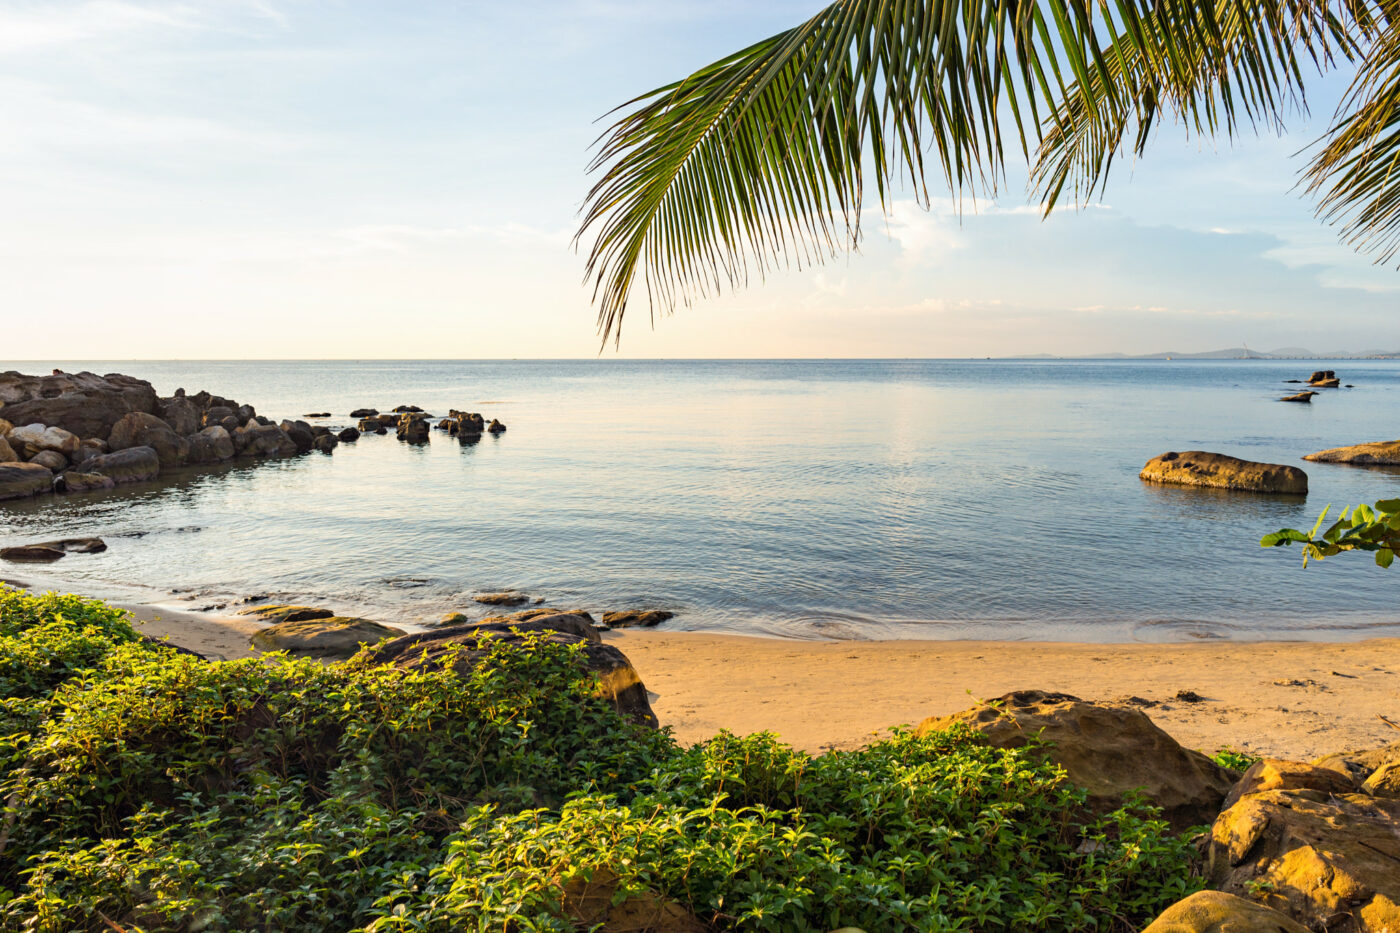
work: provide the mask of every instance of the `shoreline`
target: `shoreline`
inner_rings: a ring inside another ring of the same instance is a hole
[[[926,717],[951,714],[1012,691],[1032,689],[1072,694],[1086,700],[1133,705],[1184,745],[1212,753],[1227,746],[1258,755],[1306,760],[1341,750],[1373,748],[1400,742],[1400,733],[1378,717],[1400,718],[1400,638],[1377,638],[1358,641],[1214,641],[1187,643],[1109,643],[970,640],[801,641],[776,637],[646,629],[604,631],[603,640],[624,652],[642,677],[658,717],[683,744],[699,743],[723,729],[742,734],[769,730],[810,753],[858,747],[899,724],[916,725]],[[264,626],[251,620],[117,601],[144,633],[205,655],[229,660],[256,656],[247,639]],[[1177,699],[1178,692],[1196,693],[1198,701]]]

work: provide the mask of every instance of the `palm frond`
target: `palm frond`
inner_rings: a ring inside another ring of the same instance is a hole
[[[1101,179],[1128,126],[1146,129],[1164,107],[1207,130],[1242,119],[1275,119],[1307,69],[1327,60],[1346,36],[1346,19],[1321,0],[942,0],[838,0],[805,22],[625,104],[605,134],[590,170],[601,174],[585,202],[579,238],[594,234],[588,264],[603,339],[620,339],[623,315],[638,293],[645,293],[653,315],[786,263],[813,263],[859,244],[867,173],[884,208],[894,184],[904,178],[920,201],[928,202],[930,171],[956,196],[997,192],[1008,147],[1028,158],[1046,120],[1066,170],[1052,180],[1057,195],[1070,178]]]

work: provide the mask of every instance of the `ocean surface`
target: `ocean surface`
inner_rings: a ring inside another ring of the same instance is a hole
[[[1340,639],[1400,634],[1400,569],[1382,571],[1361,553],[1303,567],[1297,549],[1260,549],[1260,535],[1288,526],[1309,529],[1322,508],[1400,496],[1400,470],[1303,463],[1300,456],[1327,447],[1400,437],[1400,361],[622,361],[546,362],[0,362],[0,369],[126,372],[152,381],[161,394],[209,389],[278,419],[329,410],[328,426],[348,426],[352,409],[415,404],[441,416],[455,407],[502,419],[509,432],[465,447],[437,432],[425,447],[370,435],[333,453],[181,474],[115,492],[0,503],[0,544],[95,534],[110,544],[101,555],[71,555],[53,566],[0,565],[0,575],[96,595],[200,609],[259,594],[397,623],[425,623],[455,609],[486,616],[472,595],[514,589],[565,608],[672,608],[671,628],[811,638],[986,638],[1102,641],[1283,638]],[[1304,467],[1312,485],[1307,499],[1152,486],[1136,478],[1145,461],[1166,450],[1204,449]],[[1329,367],[1356,388],[1325,392],[1310,405],[1280,404],[1286,381]]]

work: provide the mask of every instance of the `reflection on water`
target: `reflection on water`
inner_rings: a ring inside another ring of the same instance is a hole
[[[1400,576],[1345,557],[1302,571],[1298,552],[1259,549],[1259,536],[1284,526],[1309,528],[1322,507],[1400,495],[1400,470],[1303,463],[1304,452],[1394,435],[1400,364],[1338,361],[1355,390],[1327,393],[1308,407],[1274,402],[1285,379],[1306,376],[1313,364],[1262,362],[583,362],[554,363],[105,363],[85,368],[140,374],[163,391],[206,388],[250,402],[273,417],[332,410],[327,426],[346,426],[354,408],[417,404],[441,415],[454,406],[501,418],[510,430],[465,445],[434,431],[431,444],[413,446],[373,434],[324,455],[172,475],[142,487],[0,505],[0,543],[100,534],[111,546],[104,555],[72,555],[42,572],[88,592],[181,598],[197,608],[263,594],[411,624],[455,609],[481,614],[471,595],[514,588],[557,604],[598,609],[652,606],[681,612],[669,626],[817,638],[962,637],[1184,640],[1197,638],[1342,637],[1400,633],[1394,609]],[[1136,479],[1144,461],[1166,450],[1204,449],[1299,465],[1310,475],[1307,499],[1155,486]],[[37,373],[65,363],[0,364]]]

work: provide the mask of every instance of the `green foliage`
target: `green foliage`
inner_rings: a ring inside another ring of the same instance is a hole
[[[1305,568],[1310,558],[1321,560],[1345,551],[1361,550],[1375,553],[1375,563],[1383,569],[1390,567],[1400,546],[1400,498],[1377,501],[1374,507],[1362,504],[1344,511],[1339,519],[1319,534],[1330,508],[1324,509],[1310,533],[1306,534],[1294,529],[1286,529],[1264,536],[1260,542],[1262,547],[1290,546],[1295,543],[1303,545],[1303,564]]]
[[[1259,756],[1255,756],[1243,751],[1226,746],[1218,750],[1212,759],[1215,763],[1223,767],[1242,772],[1247,770],[1255,763],[1260,760]]]
[[[138,639],[119,611],[73,598],[0,593],[0,657],[6,658],[0,793],[7,802],[0,837],[0,931],[393,931],[574,931],[583,920],[575,889],[586,880],[611,879],[610,902],[646,898],[671,900],[717,929],[819,931],[850,924],[873,930],[1130,930],[1200,884],[1191,873],[1188,845],[1138,801],[1087,824],[1076,817],[1084,796],[1032,751],[992,750],[964,731],[918,737],[905,733],[858,751],[810,757],[767,735],[729,735],[683,750],[666,733],[632,725],[600,698],[569,647],[543,642],[500,646],[470,671],[405,672],[357,660],[334,665],[276,657],[212,663]]]

